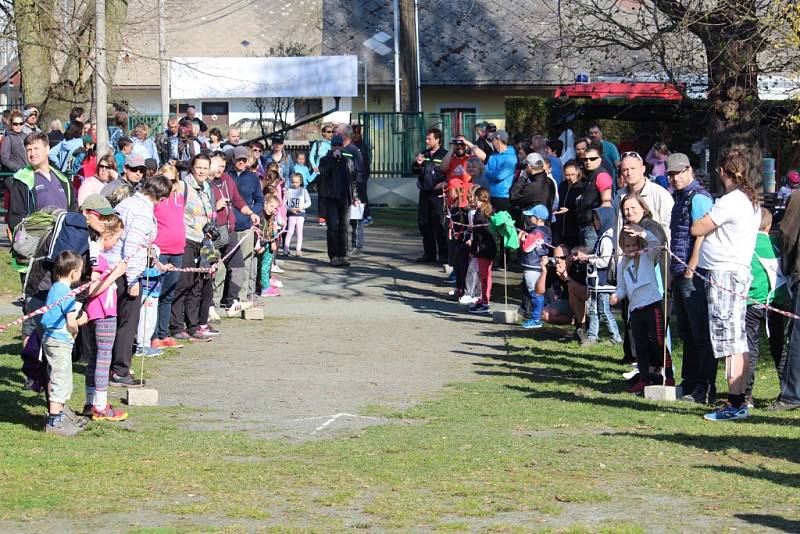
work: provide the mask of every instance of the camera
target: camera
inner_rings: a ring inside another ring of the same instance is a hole
[[[547,266],[555,267],[557,263],[557,259],[554,257],[547,257]]]
[[[209,222],[203,226],[202,231],[205,236],[213,242],[217,242],[221,237],[219,231],[215,223]]]

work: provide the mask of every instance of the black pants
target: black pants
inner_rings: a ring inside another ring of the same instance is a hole
[[[347,253],[347,235],[349,223],[348,211],[350,203],[347,199],[342,199],[330,197],[322,197],[321,203],[325,205],[325,211],[327,219],[326,238],[327,236],[327,251],[330,259],[335,257],[344,258]]]
[[[649,370],[650,366],[657,367],[663,367],[667,378],[673,378],[672,363],[668,353],[666,364],[664,366],[664,332],[665,328],[663,310],[663,300],[649,305],[630,311],[630,328],[632,343],[637,359],[637,364],[640,375],[640,381],[661,384],[661,376],[652,374]]]
[[[128,296],[126,278],[122,276],[116,280],[117,286],[117,331],[112,351],[112,360],[111,369],[112,373],[123,377],[129,375],[132,361],[133,348],[136,338],[142,301],[141,292],[135,297]]]
[[[182,272],[176,287],[171,313],[170,328],[172,334],[176,334],[186,329],[190,334],[195,332],[200,325],[207,323],[208,319],[209,308],[213,300],[213,286],[211,277],[205,273]],[[201,244],[187,240],[182,262],[183,267],[198,267],[199,263]]]
[[[637,361],[631,336],[629,320],[625,319],[623,323],[624,332],[623,335],[623,363],[633,363]],[[621,300],[621,315],[624,319],[629,317],[628,308],[629,300],[626,298]]]
[[[237,299],[241,289],[241,282],[244,277],[250,275],[250,273],[244,273],[244,258],[242,252],[241,247],[237,247],[233,253],[224,264],[221,268],[226,272],[222,296],[219,304],[223,307],[228,307]],[[220,250],[220,254],[224,257],[232,249],[237,245],[236,232],[230,232],[229,244]]]
[[[760,337],[761,326],[766,320],[770,352],[780,379],[782,378],[787,356],[784,352],[784,343],[785,337],[783,316],[774,312],[769,312],[755,306],[748,306],[746,314],[746,333],[749,353],[747,383],[745,394],[751,396],[754,383],[756,370],[759,358],[761,335]]]
[[[446,239],[443,201],[438,192],[425,192],[421,191],[419,195],[418,214],[418,225],[423,241],[423,257],[428,261],[434,261],[438,259],[442,263],[446,262],[447,256],[447,239]]]
[[[520,215],[519,210],[512,210],[509,198],[491,197],[490,202],[495,213],[502,211],[508,212],[516,222],[518,220]],[[497,253],[494,260],[494,265],[505,268],[507,267],[504,263],[504,247],[502,245],[497,247]]]
[[[457,240],[448,240],[449,247],[448,262],[453,268],[456,282],[455,286],[457,290],[465,291],[466,286],[466,279],[469,263],[469,248],[464,241]]]
[[[681,377],[684,388],[684,393],[689,393],[698,386],[715,393],[716,389],[715,384],[718,364],[712,352],[709,331],[709,323],[705,282],[696,275],[690,280],[684,280],[682,276],[676,276],[673,282],[673,298],[672,305],[676,315],[678,333],[683,343],[683,352],[681,370]]]

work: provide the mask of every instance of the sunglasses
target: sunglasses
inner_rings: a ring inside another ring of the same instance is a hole
[[[248,158],[240,158],[236,160],[237,164],[239,162],[245,162],[245,164],[248,160]]]
[[[15,121],[11,123],[14,126],[20,126],[24,125],[24,122],[19,122]]]
[[[333,131],[331,130],[323,130],[322,133],[326,134],[333,133]]]
[[[262,150],[262,148],[258,147],[254,147],[251,149],[255,152],[261,152]]]
[[[30,113],[29,114],[29,115],[33,115],[37,116],[39,115],[38,111],[34,111]]]
[[[621,160],[628,157],[633,157],[641,161],[643,161],[643,159],[639,153],[634,151],[628,151],[630,152],[625,152],[620,156],[620,160]]]
[[[107,165],[98,165],[98,169],[101,170],[108,170],[112,168],[111,166]]]
[[[553,256],[554,259],[561,260],[566,260],[567,258],[567,256]]]
[[[586,162],[589,161],[596,161],[601,159],[601,157],[600,156],[597,156],[593,157],[584,157],[580,158],[580,161]]]
[[[146,171],[146,167],[128,167],[128,171],[129,170],[132,172],[136,172],[144,174]]]

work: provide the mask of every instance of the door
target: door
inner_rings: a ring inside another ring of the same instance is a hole
[[[201,106],[202,120],[208,125],[209,129],[216,127],[220,129],[224,134],[227,130],[229,125],[229,104],[226,100],[225,102],[202,102]]]

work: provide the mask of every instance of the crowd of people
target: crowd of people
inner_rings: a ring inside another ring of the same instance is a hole
[[[291,157],[278,134],[267,144],[260,140],[243,143],[236,128],[229,129],[226,140],[213,128],[207,138],[198,135],[207,128],[191,109],[184,118],[171,117],[164,131],[153,137],[142,123],[128,136],[128,115],[118,112],[109,131],[110,147],[108,153],[94,154],[95,139],[81,108],[73,109],[63,138],[54,140],[36,127],[38,110],[31,105],[22,113],[12,111],[0,154],[0,162],[11,174],[5,181],[8,226],[14,257],[28,268],[24,278],[23,368],[29,389],[45,393],[48,411],[44,432],[69,436],[77,434],[89,420],[121,421],[129,414],[108,402],[108,386],[132,387],[145,384],[132,370],[133,354],[149,358],[189,342],[209,342],[221,334],[213,325],[222,318],[239,316],[259,298],[279,297],[282,283],[275,275],[284,272],[277,257],[302,256],[304,221],[312,201],[306,187],[315,181],[321,209],[326,216],[328,254],[332,267],[343,267],[363,249],[366,194],[365,166],[352,125],[324,124],[308,158],[304,152]],[[78,413],[67,404],[72,394],[72,362],[86,360],[86,404]],[[352,246],[348,247],[347,234],[352,224]]]
[[[800,407],[800,332],[784,312],[800,314],[800,196],[792,193],[800,184],[800,173],[788,172],[775,215],[761,204],[744,154],[733,147],[720,152],[717,171],[723,193],[716,200],[696,177],[688,155],[670,151],[664,142],[655,143],[645,156],[632,150],[621,153],[596,124],[589,128],[586,137],[575,137],[570,129],[552,141],[539,134],[512,145],[507,132],[485,123],[474,140],[458,135],[445,147],[442,131],[434,127],[427,132],[424,149],[413,162],[419,188],[419,223],[423,252],[417,261],[451,265],[452,297],[477,314],[489,313],[493,270],[504,268],[505,248],[514,250],[522,275],[522,329],[538,329],[545,323],[574,326],[574,338],[585,348],[600,342],[602,325],[610,343],[621,347],[625,362],[633,364],[626,392],[641,395],[649,385],[676,386],[673,359],[679,364],[681,400],[714,406],[719,360],[724,361],[728,392],[724,405],[704,415],[715,421],[745,419],[754,406],[752,393],[763,325],[767,326],[770,350],[781,384],[780,396],[766,408],[783,411]],[[674,355],[669,341],[671,322],[682,342],[682,355]],[[773,231],[773,216],[781,217],[778,238]],[[611,307],[620,307],[622,329]]]

